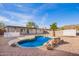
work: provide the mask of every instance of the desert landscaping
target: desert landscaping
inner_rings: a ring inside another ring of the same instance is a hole
[[[64,56],[62,55],[67,56],[75,56],[79,55],[79,49],[78,45],[79,45],[78,41],[79,41],[78,39],[79,37],[61,37],[66,43],[62,45],[57,46],[59,47],[54,48],[54,50],[47,50],[43,48],[45,47],[37,48],[27,48],[13,47],[8,45],[8,41],[1,36],[0,37],[0,54],[1,56],[5,56],[9,55],[10,56],[15,56],[13,55],[18,56],[16,55],[20,56],[18,55],[29,56]]]

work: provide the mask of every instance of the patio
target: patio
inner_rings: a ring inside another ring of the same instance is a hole
[[[8,45],[7,40],[4,39],[4,37],[0,36],[0,56],[78,56],[79,54],[72,53],[64,51],[59,49],[58,51],[58,49],[52,50],[47,50],[36,48],[24,48],[16,47],[12,47]]]

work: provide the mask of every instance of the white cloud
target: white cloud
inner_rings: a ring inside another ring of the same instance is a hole
[[[7,22],[10,20],[5,17],[1,16],[0,17],[0,21]]]
[[[2,3],[0,3],[0,9],[4,9],[4,7]]]
[[[34,20],[34,16],[32,15],[27,15],[19,13],[12,12],[8,11],[3,11],[3,13],[8,15],[9,16],[10,14],[10,17],[7,18],[7,16],[2,16],[4,17],[0,16],[1,19],[0,20],[5,22],[6,23],[10,25],[15,25],[19,26],[17,25],[24,26],[25,26],[28,21],[30,20]]]
[[[14,25],[12,24],[17,25],[18,25],[18,23],[14,21],[7,18],[8,17],[0,16],[0,22],[6,23],[4,24],[7,25]]]
[[[24,7],[23,6],[22,4],[13,4],[16,6],[20,8]]]
[[[45,21],[47,20],[48,14],[46,14],[42,17],[41,21],[41,25],[40,23],[41,28],[43,28],[47,27]]]
[[[20,11],[25,12],[32,12],[33,10],[33,8],[26,6],[22,4],[14,4]]]
[[[34,20],[34,16],[32,15],[27,15],[19,13],[9,12],[8,13],[13,16],[11,19],[15,19],[13,18],[16,17],[16,19],[18,22],[25,23],[31,20]]]
[[[34,14],[40,11],[41,11],[41,9],[46,5],[44,4],[40,6],[36,9],[34,9],[32,13]]]
[[[58,8],[57,5],[58,4],[44,4],[42,5],[36,9],[34,9],[32,13],[34,14],[38,12],[41,12],[43,10],[50,9],[54,9]]]
[[[19,13],[7,11],[4,11],[4,13],[6,13],[10,15],[22,18],[24,20],[30,19],[33,18],[33,15],[30,15]]]

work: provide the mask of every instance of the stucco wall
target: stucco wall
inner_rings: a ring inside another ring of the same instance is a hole
[[[63,36],[63,30],[58,30],[60,31],[55,31],[56,38],[57,37]]]
[[[76,36],[76,30],[57,30],[59,31],[55,31],[55,35],[56,37],[67,36]],[[49,31],[49,35],[52,36],[53,36],[53,31]]]
[[[68,30],[63,30],[63,36],[76,36],[76,30],[72,29]]]
[[[55,36],[58,37],[63,36],[63,31],[61,30],[59,31],[55,31]],[[49,36],[53,36],[53,31],[51,31],[53,30],[49,31]]]

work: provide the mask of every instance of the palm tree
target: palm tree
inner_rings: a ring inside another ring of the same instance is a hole
[[[58,27],[57,28],[57,23],[53,23],[50,25],[50,29],[53,30],[53,36],[55,36],[55,31]]]

